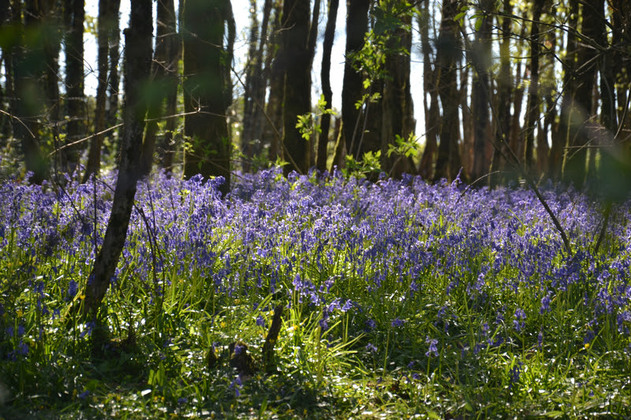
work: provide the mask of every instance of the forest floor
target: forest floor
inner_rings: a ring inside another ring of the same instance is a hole
[[[140,186],[125,248],[98,319],[82,320],[67,310],[80,301],[108,220],[115,174],[82,185],[70,178],[64,187],[9,181],[0,184],[0,419],[157,418],[627,418],[631,415],[631,207],[628,202],[614,206],[600,242],[604,204],[577,191],[550,184],[542,187],[543,195],[570,241],[567,247],[534,192],[520,188],[470,189],[457,182],[431,185],[416,177],[374,182],[333,174],[283,177],[280,170],[271,169],[252,175],[238,175],[227,198],[219,195],[216,182],[184,181],[160,173]],[[270,349],[274,310],[282,306],[278,334],[268,358],[263,357],[266,338]]]

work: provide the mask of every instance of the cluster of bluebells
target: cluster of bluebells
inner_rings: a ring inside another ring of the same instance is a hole
[[[446,335],[458,323],[457,300],[466,299],[471,308],[489,316],[480,338],[496,346],[511,334],[524,335],[524,330],[552,311],[558,296],[579,285],[586,308],[593,320],[589,331],[596,331],[604,318],[615,320],[618,332],[629,335],[631,290],[630,281],[631,226],[628,206],[619,208],[619,221],[610,224],[607,246],[594,256],[592,239],[601,222],[599,206],[580,193],[548,185],[542,194],[566,230],[576,253],[568,255],[559,234],[534,194],[526,189],[466,189],[457,182],[432,185],[417,177],[405,177],[401,180],[383,179],[374,183],[333,173],[283,176],[279,169],[268,169],[255,174],[235,174],[230,194],[223,198],[216,188],[219,181],[205,183],[200,176],[184,181],[164,173],[156,173],[149,182],[138,185],[137,206],[147,218],[134,210],[126,245],[113,283],[122,275],[151,283],[152,270],[167,274],[161,288],[147,287],[157,294],[174,280],[194,276],[208,280],[208,291],[225,298],[276,295],[291,301],[292,297],[321,314],[321,326],[327,329],[332,318],[353,310],[357,335],[377,328],[414,329],[411,317],[431,298],[440,309],[433,323]],[[8,314],[15,299],[7,293],[29,293],[40,314],[54,316],[56,308],[49,308],[45,301],[53,289],[64,291],[54,302],[72,301],[89,273],[97,247],[101,245],[111,205],[115,173],[83,185],[68,177],[63,190],[50,185],[36,186],[11,180],[0,185],[0,261],[10,277],[34,286],[0,293],[0,304]],[[17,341],[7,333],[9,315],[0,318],[3,339]],[[516,297],[527,293],[536,304],[518,306]],[[431,356],[439,353],[434,339],[427,342]],[[149,242],[153,237],[160,252],[155,260]],[[19,350],[13,345],[0,345],[6,352]]]

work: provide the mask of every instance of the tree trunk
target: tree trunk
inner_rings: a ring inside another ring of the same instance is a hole
[[[458,24],[454,19],[459,11],[460,0],[444,0],[442,8],[442,17],[437,44],[437,55],[436,59],[437,73],[437,87],[443,109],[442,121],[440,133],[440,141],[434,179],[438,180],[442,178],[455,179],[461,167],[460,151],[458,146],[460,121],[458,113],[459,95],[457,80],[458,64],[462,54],[462,50]]]
[[[142,164],[142,172],[144,177],[151,172],[153,161],[153,154],[157,140],[158,120],[167,115],[166,136],[170,137],[174,127],[174,119],[167,113],[176,109],[165,110],[165,102],[173,104],[170,98],[177,94],[178,55],[176,51],[177,40],[175,12],[173,0],[158,0],[157,5],[157,22],[156,41],[151,73],[153,87],[148,105],[148,121],[146,126]],[[170,139],[165,139],[161,143],[169,147]]]
[[[323,95],[327,109],[332,109],[332,97],[333,95],[330,80],[331,56],[335,33],[337,14],[339,6],[339,0],[329,0],[328,9],[327,23],[324,36],[322,64],[321,67],[321,79]],[[321,132],[318,138],[318,144],[316,166],[319,170],[323,171],[327,169],[327,161],[331,115],[327,112],[322,116],[321,123]]]
[[[557,106],[556,89],[556,85],[555,68],[558,43],[556,32],[552,31],[549,35],[549,41],[551,45],[547,54],[547,70],[545,75],[546,83],[546,91],[544,95],[546,104],[547,112],[544,121],[544,129],[545,133],[550,133],[551,143],[547,168],[545,169],[549,178],[559,180],[562,166],[563,150],[563,143],[560,135],[558,134],[560,129]],[[556,19],[556,10],[552,7],[549,13],[552,20]]]
[[[160,161],[162,168],[168,171],[172,171],[174,158],[176,151],[176,140],[174,136],[178,122],[175,116],[177,112],[178,98],[179,74],[180,74],[179,65],[182,43],[181,37],[177,30],[177,20],[173,0],[160,0],[158,3],[158,19],[162,18],[161,23],[164,27],[164,33],[163,40],[165,52],[164,73],[166,105],[166,115],[165,132],[159,144]]]
[[[147,18],[151,13],[151,0],[131,0],[131,10],[130,25],[125,34],[125,85],[124,126],[122,144],[122,150],[112,208],[103,244],[98,253],[86,287],[83,311],[84,315],[96,315],[114,274],[126,237],[138,181],[141,175],[140,169],[144,121],[147,105],[143,97],[142,87],[149,81],[152,53],[152,19]]]
[[[311,84],[311,67],[312,58],[309,46],[310,36],[310,13],[309,2],[301,0],[285,0],[283,7],[282,28],[283,46],[281,62],[284,76],[283,131],[284,156],[288,164],[285,168],[285,173],[295,170],[300,173],[306,173],[309,165],[309,145],[296,127],[298,116],[311,112],[311,102],[310,98]]]
[[[539,72],[539,61],[541,49],[540,40],[539,26],[544,4],[542,0],[535,0],[531,26],[530,43],[530,83],[526,109],[526,120],[524,129],[525,135],[525,143],[524,164],[527,171],[532,172],[535,168],[534,164],[535,154],[535,133],[540,115]],[[543,160],[545,156],[538,156],[538,158]]]
[[[83,40],[85,11],[84,10],[84,0],[65,0],[64,21],[66,28],[65,53],[66,61],[65,73],[66,99],[66,115],[68,119],[66,134],[66,145],[74,143],[85,136],[86,108],[84,92],[84,44]],[[74,145],[64,148],[61,154],[61,161],[62,169],[72,173],[78,165],[80,152],[82,145]]]
[[[282,61],[283,51],[281,19],[282,11],[282,6],[280,2],[274,3],[274,20],[272,26],[272,35],[268,47],[267,60],[274,60],[266,62],[266,67],[269,71],[270,86],[269,89],[269,98],[266,106],[267,122],[264,127],[263,132],[263,143],[269,146],[269,158],[271,162],[277,160],[282,155],[282,140],[283,134],[282,113],[284,78],[283,64]]]
[[[421,37],[421,46],[423,57],[423,97],[425,124],[425,146],[420,165],[419,170],[420,175],[425,179],[429,180],[433,179],[435,157],[436,157],[438,146],[438,136],[440,124],[440,118],[438,100],[438,94],[436,86],[436,68],[431,66],[435,61],[435,57],[430,43],[429,30],[431,16],[429,12],[429,0],[425,0],[422,4],[419,16],[419,25]]]
[[[11,102],[11,108],[13,132],[16,138],[20,139],[25,161],[26,170],[33,173],[29,181],[38,184],[48,177],[49,169],[49,163],[39,144],[39,127],[38,118],[44,110],[42,106],[46,101],[38,80],[44,72],[43,47],[36,37],[27,37],[26,33],[31,34],[37,30],[37,21],[34,17],[38,15],[37,6],[33,1],[25,2],[24,23],[22,19],[23,10],[21,2],[15,1],[12,5],[12,23],[15,29],[15,42],[9,49],[11,68],[13,72],[14,90]]]
[[[109,34],[110,36],[109,23],[112,17],[107,14],[110,10],[108,0],[99,0],[99,9],[97,41],[98,46],[97,55],[98,84],[96,94],[96,103],[94,127],[94,133],[90,145],[86,167],[86,171],[83,178],[84,183],[94,174],[98,174],[101,162],[101,152],[104,138],[105,122],[107,92],[107,82],[109,47]]]
[[[480,2],[478,11],[481,15],[480,24],[476,31],[473,47],[473,56],[475,72],[473,77],[472,98],[472,109],[474,129],[473,162],[470,180],[475,181],[488,173],[490,164],[486,151],[491,137],[490,132],[490,117],[489,113],[490,99],[490,79],[489,70],[491,66],[491,48],[492,18],[495,8],[493,0],[484,0]]]
[[[628,113],[628,99],[631,88],[631,58],[629,52],[625,53],[625,49],[631,42],[631,2],[624,0],[612,0],[613,33],[612,40],[614,48],[613,64],[615,71],[617,106],[617,119],[622,126],[617,131],[618,136],[616,141],[626,145],[627,153],[631,151],[631,117]]]
[[[564,179],[579,188],[583,186],[587,180],[588,173],[586,163],[588,158],[589,136],[589,119],[593,113],[592,104],[594,85],[597,68],[594,60],[597,52],[591,47],[584,44],[588,41],[580,39],[579,34],[577,54],[577,62],[578,66],[574,82],[576,87],[575,96],[571,104],[571,108],[565,112],[567,118],[564,122],[568,128],[569,142],[570,146],[564,168]],[[594,25],[595,18],[591,16],[587,17],[586,14],[593,13],[584,3],[581,10],[582,20],[582,33],[592,40],[597,31]],[[578,0],[570,0],[570,11],[579,12]]]
[[[253,120],[254,112],[257,107],[256,103],[257,99],[255,92],[258,79],[262,78],[262,63],[258,60],[263,57],[259,53],[258,44],[259,30],[258,13],[256,0],[250,0],[250,32],[248,46],[248,60],[245,66],[245,81],[243,99],[243,113],[242,118],[243,126],[243,130],[241,134],[241,149],[244,159],[241,165],[243,172],[249,172],[252,167],[252,163],[256,154],[260,153],[257,143],[259,140],[254,137],[254,133],[255,121]]]
[[[370,4],[370,0],[347,0],[347,9],[345,59],[342,95],[342,141],[346,148],[348,154],[357,159],[363,154],[359,147],[359,139],[362,133],[361,111],[356,107],[356,103],[361,100],[364,92],[362,74],[354,67],[353,55],[362,49],[364,42],[364,37],[368,30],[368,11]]]
[[[183,26],[184,96],[185,110],[187,114],[185,118],[185,134],[193,147],[186,150],[184,172],[186,179],[200,173],[205,178],[220,176],[226,181],[220,186],[220,191],[225,194],[229,191],[230,183],[231,150],[232,146],[227,121],[228,108],[232,101],[229,74],[232,57],[232,43],[235,37],[230,28],[234,28],[234,22],[230,0],[185,0],[182,25]],[[225,25],[229,27],[228,42],[224,47]]]
[[[109,46],[109,52],[108,103],[106,115],[106,126],[112,127],[116,125],[118,121],[119,95],[120,79],[118,70],[120,59],[120,21],[119,16],[120,4],[120,0],[108,0],[109,6],[108,16],[112,16],[112,21],[108,26],[110,31],[108,37],[110,41]]]
[[[506,160],[509,154],[508,149],[511,121],[510,105],[513,89],[510,65],[510,50],[512,30],[512,19],[509,17],[512,12],[511,0],[503,0],[503,10],[504,16],[501,23],[501,32],[502,40],[500,44],[500,68],[497,83],[497,99],[495,103],[495,109],[496,109],[494,126],[495,130],[495,144],[491,168],[492,175],[489,180],[489,185],[494,188],[505,177],[501,174],[494,173],[504,171],[507,163]]]
[[[385,70],[387,75],[384,81],[383,95],[381,111],[382,124],[381,129],[381,147],[383,164],[382,168],[392,176],[399,177],[404,173],[416,174],[415,163],[411,157],[394,154],[387,156],[390,145],[394,144],[397,135],[406,140],[414,133],[415,127],[413,104],[410,88],[410,62],[412,42],[411,25],[412,25],[410,11],[406,5],[401,8],[391,2],[382,2],[382,7],[386,7],[386,18],[394,18],[398,21],[395,29],[387,31]]]

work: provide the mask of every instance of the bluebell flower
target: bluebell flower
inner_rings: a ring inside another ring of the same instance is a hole
[[[75,280],[71,280],[69,283],[67,294],[68,301],[74,298],[78,291],[78,284]]]
[[[405,321],[398,318],[395,318],[391,323],[391,327],[396,328],[400,327],[404,325]]]
[[[520,379],[521,373],[521,371],[523,364],[522,362],[518,362],[510,369],[509,374],[509,389],[512,390],[514,385],[518,383]]]
[[[366,328],[368,332],[373,331],[377,326],[376,322],[372,319],[367,319],[366,322]]]
[[[256,325],[260,327],[265,327],[265,320],[262,315],[258,315],[256,319]]]
[[[428,357],[434,356],[438,358],[439,354],[437,347],[438,341],[437,339],[431,339],[428,337],[426,337],[426,344],[428,344],[428,351],[424,354]]]
[[[376,353],[378,349],[377,348],[376,346],[371,343],[368,343],[366,346],[366,350],[370,353]]]
[[[541,306],[539,312],[541,314],[543,314],[549,311],[550,309],[550,293],[547,293],[541,300]]]

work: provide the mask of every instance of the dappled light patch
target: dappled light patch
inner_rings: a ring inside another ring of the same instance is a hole
[[[568,234],[574,251],[571,256],[535,194],[523,189],[466,189],[457,183],[429,184],[417,177],[371,182],[333,173],[283,176],[280,170],[272,169],[253,174],[235,174],[231,193],[223,199],[216,186],[197,177],[184,181],[160,173],[140,185],[125,247],[97,322],[75,318],[67,307],[80,303],[97,247],[101,245],[110,205],[113,174],[88,185],[69,180],[63,191],[12,181],[0,185],[0,372],[3,408],[19,414],[51,413],[61,409],[73,415],[149,417],[154,416],[347,417],[419,415],[433,417],[467,417],[481,412],[499,416],[588,416],[600,413],[628,413],[631,311],[629,205],[616,205],[597,254],[593,244],[601,225],[601,205],[574,190],[548,185],[541,191]]]

